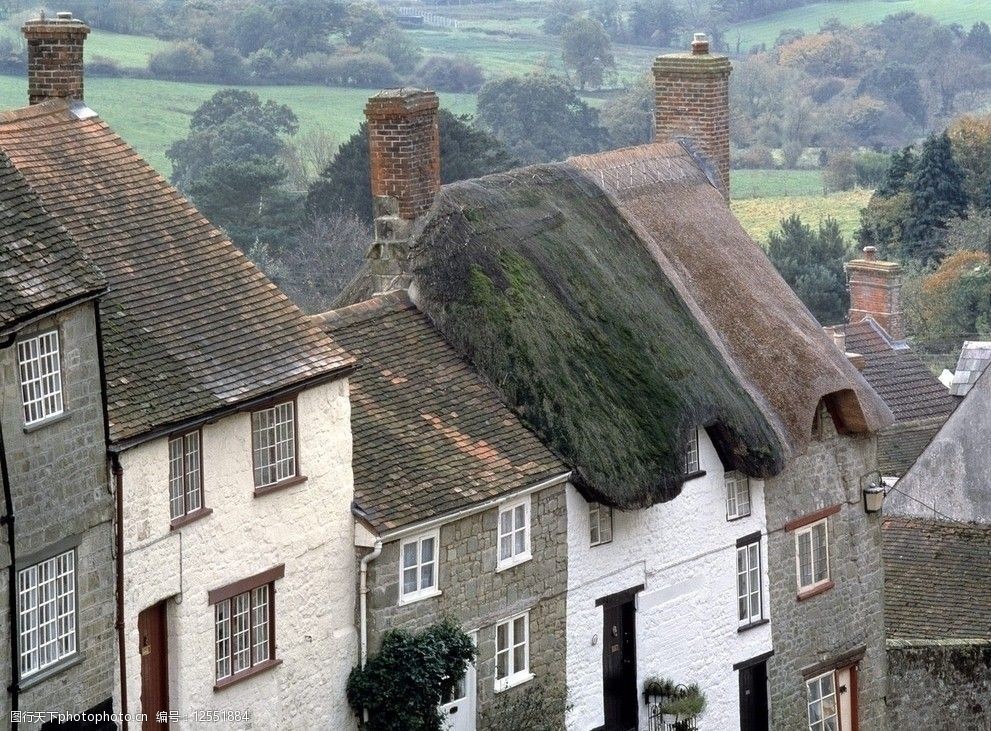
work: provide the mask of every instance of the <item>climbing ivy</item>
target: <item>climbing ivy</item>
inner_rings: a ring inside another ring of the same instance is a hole
[[[347,685],[348,701],[359,717],[366,708],[368,713],[367,731],[440,731],[443,727],[439,706],[451,693],[464,676],[468,665],[476,657],[472,639],[452,620],[446,619],[414,635],[402,629],[385,632],[379,653],[367,662],[364,669],[357,667],[350,672]]]

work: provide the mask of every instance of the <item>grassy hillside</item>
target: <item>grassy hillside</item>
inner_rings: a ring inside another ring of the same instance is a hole
[[[794,196],[814,196],[823,194],[822,173],[818,170],[734,170],[731,174],[731,195],[733,199],[741,199]]]
[[[196,107],[221,87],[216,85],[183,83],[136,79],[88,78],[86,82],[86,101],[157,169],[167,176],[172,171],[164,152],[171,143],[187,135],[189,119]],[[270,99],[290,105],[300,119],[301,131],[317,128],[327,130],[342,142],[355,132],[363,117],[363,105],[374,90],[326,88],[311,86],[262,86],[249,88],[263,99]],[[26,105],[26,79],[0,75],[0,110]],[[474,98],[467,95],[441,94],[441,104],[457,113],[470,113],[474,111]]]
[[[944,23],[958,23],[967,27],[978,21],[991,22],[991,4],[985,0],[845,0],[838,2],[821,2],[772,14],[757,20],[736,24],[727,29],[725,37],[730,46],[735,49],[738,41],[741,51],[745,52],[754,45],[766,43],[769,48],[783,28],[799,28],[805,31],[817,31],[825,20],[836,17],[846,25],[855,26],[880,20],[886,16],[900,12],[914,12],[931,16]]]
[[[150,37],[119,34],[100,30],[93,30],[88,36],[84,47],[86,60],[99,56],[116,60],[123,68],[146,68],[149,55],[167,47],[168,42]],[[19,28],[4,24],[0,29],[0,34],[20,41],[22,37]]]

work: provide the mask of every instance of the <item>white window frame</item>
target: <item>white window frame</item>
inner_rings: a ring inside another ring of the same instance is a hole
[[[253,478],[256,489],[271,487],[295,478],[298,474],[297,431],[296,400],[291,399],[251,412],[252,458]],[[268,421],[264,425],[261,420],[267,417]],[[284,418],[288,412],[288,419]]]
[[[403,605],[440,595],[439,582],[440,542],[440,530],[432,531],[400,540],[399,553],[399,604]],[[423,567],[429,563],[422,560],[422,544],[429,540],[433,540],[433,566],[432,585],[425,587],[421,587]],[[417,589],[411,592],[404,592],[404,582],[406,569],[416,569]],[[405,566],[405,547],[411,544],[416,544],[416,563],[411,566]]]
[[[830,580],[829,541],[828,518],[824,518],[796,529],[795,534],[796,581],[799,593],[805,593],[827,584]],[[816,554],[814,532],[818,526],[824,526],[825,576],[819,580],[815,579]],[[801,538],[805,535],[809,535],[810,562],[812,583],[802,584],[801,565]]]
[[[726,506],[727,520],[734,520],[745,517],[750,516],[752,511],[752,495],[749,477],[737,471],[725,472],[724,479],[726,490]],[[741,510],[741,493],[745,493],[746,505],[745,512]]]
[[[684,448],[683,457],[683,470],[685,476],[694,475],[702,471],[699,440],[699,429],[695,428],[691,437]]]
[[[528,561],[532,559],[531,546],[532,504],[530,496],[528,495],[520,499],[509,502],[499,508],[496,531],[497,539],[496,545],[497,565],[497,572],[504,570]],[[510,537],[511,554],[504,558],[502,550],[503,540],[506,535]],[[512,525],[509,533],[503,533],[503,517],[506,513],[511,516]],[[524,534],[524,546],[522,551],[518,551],[516,547],[516,536],[522,530]],[[523,507],[524,515],[522,528],[516,524],[517,508]]]
[[[761,552],[761,539],[757,539],[737,547],[736,554],[737,617],[739,626],[747,626],[763,620],[763,570]],[[740,601],[746,601],[745,616],[740,616]],[[753,607],[753,597],[757,598],[757,608],[755,614]],[[753,582],[756,574],[756,586]],[[741,571],[741,557],[743,562]]]
[[[18,599],[19,667],[21,680],[32,677],[75,656],[78,650],[77,635],[77,614],[76,549],[72,548],[18,571]],[[39,622],[43,606],[47,607],[45,623]]]
[[[64,410],[60,339],[59,331],[54,329],[18,341],[17,346],[18,369],[21,392],[22,413],[25,427],[31,427],[62,415]]]
[[[228,682],[250,675],[260,666],[268,666],[275,660],[273,626],[275,614],[274,595],[274,582],[260,584],[245,591],[216,602],[214,608],[215,681],[219,683]],[[236,670],[237,657],[247,655],[247,664]]]
[[[169,457],[169,500],[170,520],[174,522],[203,509],[203,469],[202,434],[200,430],[195,430],[170,437],[168,441]],[[190,448],[190,441],[195,441],[195,448]]]
[[[612,507],[594,502],[589,503],[589,504],[589,524],[590,546],[596,546],[606,544],[612,542],[613,532],[613,522]]]
[[[496,651],[494,669],[494,692],[499,693],[533,679],[534,675],[530,672],[529,659],[530,640],[529,627],[529,611],[513,616],[496,624],[495,633],[495,643]],[[507,674],[499,678],[499,658],[504,652],[507,656]],[[516,667],[515,660],[515,650],[519,646],[523,647],[524,662],[522,667]],[[506,627],[507,646],[501,648],[499,644],[499,627]],[[516,621],[523,618],[523,637],[521,642],[515,633]]]
[[[827,731],[829,727],[825,724],[830,718],[835,722],[832,726],[833,731],[840,731],[840,700],[837,690],[835,671],[830,671],[806,680],[807,719],[809,731]],[[831,696],[833,700],[833,713],[826,716],[823,712],[823,701]],[[832,686],[832,692],[824,695],[821,692],[821,681],[825,678],[829,678]],[[813,722],[812,711],[814,705],[818,705],[820,719]],[[819,693],[819,697],[813,700],[812,689],[814,683]]]

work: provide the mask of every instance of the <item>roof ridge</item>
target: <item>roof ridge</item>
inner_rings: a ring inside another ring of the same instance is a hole
[[[70,104],[68,100],[61,98],[53,98],[37,104],[15,109],[0,111],[0,124],[51,115],[64,111],[69,108]]]
[[[406,290],[401,289],[376,296],[358,303],[309,316],[310,321],[323,329],[329,330],[369,320],[381,315],[409,309],[417,309]]]

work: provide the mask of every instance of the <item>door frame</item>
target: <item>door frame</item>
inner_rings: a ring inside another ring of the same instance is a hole
[[[465,676],[464,680],[466,692],[464,699],[456,699],[446,704],[441,704],[440,708],[442,712],[448,715],[450,707],[456,704],[464,702],[470,697],[471,699],[470,708],[472,716],[471,727],[472,731],[477,727],[477,713],[478,705],[476,655],[476,661],[467,664]],[[467,632],[470,637],[477,650],[478,643],[478,630],[471,630]]]
[[[637,686],[638,678],[636,618],[636,597],[644,588],[643,583],[631,588],[602,597],[595,601],[595,606],[603,608],[600,624],[602,631],[602,637],[603,723],[602,729],[608,729],[609,720],[605,718],[606,708],[606,686],[605,669],[606,651],[608,647],[606,633],[606,617],[609,610],[621,609],[628,604],[631,608],[630,615],[632,638],[629,661],[632,666],[632,697],[635,709],[632,713],[634,728],[639,728],[640,710],[639,700],[640,696]]]
[[[163,711],[167,713],[171,710],[171,702],[169,690],[169,676],[170,670],[168,636],[168,608],[166,599],[143,609],[138,615],[138,649],[140,661],[140,686],[141,690],[139,700],[142,713],[146,714],[147,720],[142,724],[144,728],[160,728],[169,726],[168,722],[161,724],[155,721],[156,714]],[[145,702],[146,683],[151,683],[145,672],[145,660],[146,654],[143,650],[142,637],[144,633],[142,617],[152,617],[152,623],[158,618],[161,635],[161,649],[157,654],[161,677],[157,680],[159,684],[158,693],[164,702],[164,707],[158,708],[146,708]]]
[[[765,669],[764,675],[765,679],[764,695],[767,709],[767,724],[766,728],[770,728],[770,697],[767,676],[767,660],[774,654],[773,650],[733,665],[733,670],[738,673],[738,684],[740,696],[740,717],[741,729],[743,726],[743,694],[742,673],[749,672],[752,668],[763,665]]]

